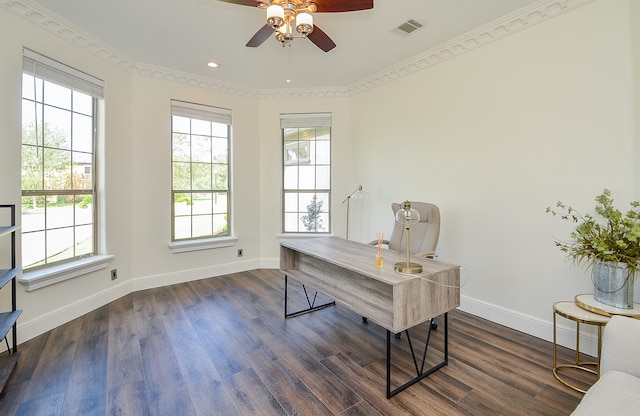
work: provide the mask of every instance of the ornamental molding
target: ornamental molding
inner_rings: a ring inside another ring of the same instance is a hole
[[[306,89],[290,89],[268,90],[252,89],[245,86],[233,84],[178,71],[137,62],[133,59],[30,0],[0,0],[0,5],[9,11],[71,43],[134,75],[163,80],[248,98],[269,99],[337,98],[353,96],[389,83],[401,78],[460,55],[593,2],[598,0],[542,0],[473,30],[450,41],[401,62],[349,86]]]

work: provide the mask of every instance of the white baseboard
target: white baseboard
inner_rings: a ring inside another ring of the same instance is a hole
[[[553,314],[552,305],[549,306],[549,320],[544,320],[493,304],[466,296],[461,296],[461,305],[459,309],[463,311],[499,324],[545,340],[551,342],[553,341]],[[576,342],[576,327],[575,322],[559,317],[557,321],[557,344],[575,350]],[[581,325],[580,350],[590,356],[597,356],[597,329],[588,325]]]
[[[279,265],[279,259],[256,259],[176,272],[139,277],[122,283],[30,320],[19,323],[18,342],[22,343],[96,309],[132,292],[218,276],[262,268],[277,269]],[[462,296],[460,310],[525,333],[549,341],[553,341],[553,320],[544,320],[466,296]],[[576,333],[574,322],[561,319],[565,321],[558,320],[557,337],[558,344],[574,349]],[[593,356],[597,350],[597,333],[582,329],[580,342],[581,351]],[[549,314],[552,319],[551,306]]]

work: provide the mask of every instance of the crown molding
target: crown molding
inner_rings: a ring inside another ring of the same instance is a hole
[[[356,95],[365,91],[375,88],[465,53],[548,20],[597,0],[541,0],[534,4],[502,17],[450,41],[404,61],[364,79],[349,88],[349,95]]]
[[[465,53],[598,0],[542,0],[465,34],[368,77],[349,86],[303,89],[261,90],[196,76],[191,74],[137,62],[130,57],[115,49],[37,4],[29,0],[0,0],[0,5],[11,12],[79,47],[132,74],[208,89],[228,94],[250,98],[267,99],[334,98],[353,96],[378,87]]]

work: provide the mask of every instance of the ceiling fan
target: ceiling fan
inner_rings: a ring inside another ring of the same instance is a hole
[[[267,9],[267,23],[255,33],[245,46],[250,47],[259,47],[274,32],[277,40],[284,46],[288,45],[295,38],[307,38],[326,53],[337,46],[329,36],[313,23],[312,13],[327,13],[346,12],[364,10],[373,8],[373,0],[219,0],[224,2]]]

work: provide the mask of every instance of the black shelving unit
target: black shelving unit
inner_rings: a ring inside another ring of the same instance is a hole
[[[6,225],[0,224],[0,238],[7,236],[11,237],[10,268],[0,268],[0,290],[4,289],[7,284],[11,283],[10,287],[11,291],[12,307],[11,311],[0,312],[0,336],[7,346],[7,351],[0,355],[0,392],[2,391],[17,362],[18,357],[17,344],[17,320],[22,311],[17,309],[16,298],[16,277],[21,269],[16,266],[16,233],[20,228],[16,223],[16,208],[14,204],[0,205],[0,209],[10,209],[10,224]],[[10,330],[12,342],[10,346],[8,338]],[[0,267],[5,267],[1,263]]]

